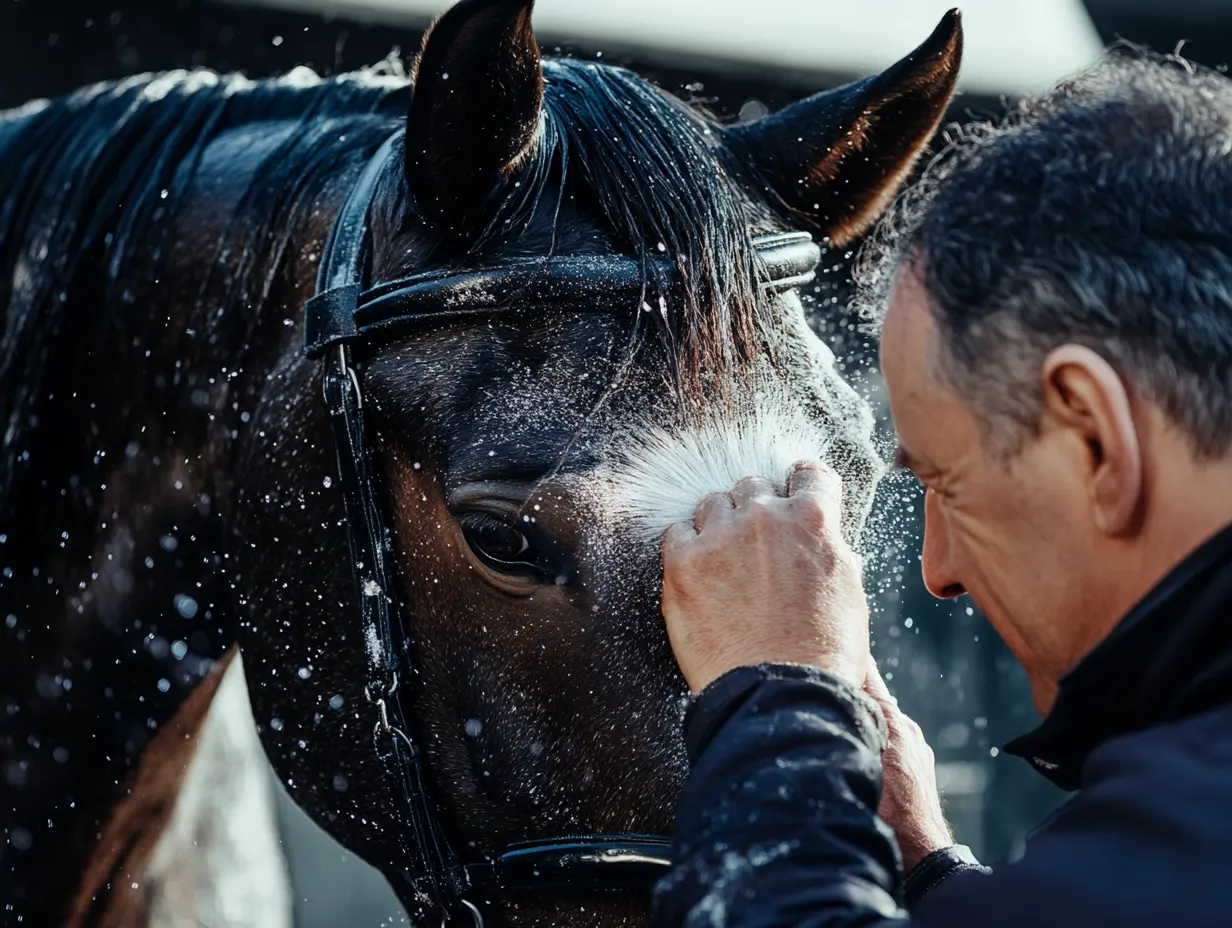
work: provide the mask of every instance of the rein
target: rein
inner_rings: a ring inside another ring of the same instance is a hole
[[[473,899],[495,892],[648,888],[670,867],[670,837],[630,834],[597,834],[518,842],[484,863],[464,863],[445,834],[427,783],[423,761],[397,691],[411,672],[411,616],[404,614],[391,566],[393,550],[365,437],[361,372],[352,359],[352,346],[390,340],[408,327],[469,319],[516,310],[527,303],[628,309],[647,288],[648,271],[667,281],[675,270],[668,263],[613,255],[553,257],[518,260],[472,270],[433,269],[374,287],[367,287],[368,211],[398,133],[388,139],[367,163],[335,221],[319,269],[315,294],[304,306],[306,356],[322,359],[324,395],[333,429],[346,512],[349,547],[367,653],[366,695],[374,710],[374,745],[395,796],[400,798],[398,841],[404,856],[400,870],[425,915],[439,912],[443,922],[464,917],[483,928],[483,914]],[[766,289],[779,293],[812,282],[821,251],[807,233],[785,232],[754,238],[753,243],[766,269]]]

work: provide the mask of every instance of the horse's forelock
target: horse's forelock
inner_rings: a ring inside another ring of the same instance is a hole
[[[648,301],[653,328],[669,344],[679,385],[697,396],[705,383],[721,389],[751,360],[767,351],[765,308],[758,297],[759,264],[750,240],[752,230],[771,227],[768,208],[752,200],[742,186],[709,121],[627,70],[575,60],[544,60],[546,90],[541,138],[533,153],[492,200],[491,212],[467,250],[480,251],[494,240],[528,236],[564,253],[572,245],[556,233],[571,196],[596,204],[618,247],[643,260],[649,273],[665,259],[673,262],[683,283],[679,298]]]

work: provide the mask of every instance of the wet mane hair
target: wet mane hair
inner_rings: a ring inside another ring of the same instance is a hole
[[[503,227],[526,228],[543,206],[558,210],[560,198],[580,188],[579,196],[593,198],[615,232],[619,246],[649,266],[654,259],[673,261],[684,284],[682,302],[661,317],[685,382],[696,383],[705,371],[720,380],[740,363],[756,355],[762,326],[756,287],[760,270],[750,243],[750,227],[771,227],[766,207],[757,208],[742,190],[740,169],[722,145],[717,128],[702,115],[626,70],[575,60],[545,60],[544,126],[537,149],[507,189],[485,234]]]
[[[5,437],[0,465],[0,506],[5,501],[31,422],[34,399],[45,387],[55,338],[67,328],[79,344],[99,344],[124,313],[149,311],[135,297],[139,285],[155,286],[171,243],[167,238],[180,201],[194,182],[205,147],[229,129],[263,123],[283,136],[260,157],[225,232],[216,242],[200,242],[203,258],[217,265],[224,247],[244,255],[221,283],[224,303],[261,311],[278,272],[290,237],[326,178],[368,158],[404,117],[410,86],[398,67],[390,65],[324,80],[302,67],[277,80],[258,81],[200,71],[147,75],[89,87],[52,102],[40,102],[0,116],[0,174],[6,182],[0,205],[0,295],[4,328],[0,343],[0,392]],[[651,268],[651,259],[672,259],[685,285],[683,302],[652,313],[689,379],[720,378],[726,369],[756,353],[759,332],[756,259],[749,247],[749,224],[770,225],[739,189],[737,172],[708,120],[624,70],[580,61],[544,61],[546,88],[542,134],[534,153],[491,199],[491,214],[465,249],[472,252],[524,235],[544,237],[553,248],[561,204],[569,195],[591,200],[611,224],[619,246]],[[241,352],[252,321],[222,319],[220,336]],[[400,178],[387,208],[409,216],[409,197]]]
[[[286,136],[263,157],[229,224],[245,246],[243,263],[225,282],[228,300],[260,309],[273,282],[290,234],[324,178],[347,164],[367,157],[392,130],[404,105],[405,82],[392,81],[378,69],[321,81],[302,68],[279,80],[258,82],[202,71],[145,75],[84,88],[63,98],[0,115],[0,176],[5,180],[0,206],[0,307],[4,325],[0,343],[0,388],[4,433],[0,472],[0,507],[4,506],[28,434],[35,398],[56,380],[47,371],[58,335],[71,328],[71,338],[84,345],[102,344],[109,328],[125,322],[117,314],[151,312],[135,295],[135,272],[157,281],[176,209],[192,183],[205,148],[227,130],[254,123],[286,123]],[[202,242],[203,261],[215,259],[209,242]],[[244,321],[229,319],[219,323],[247,331]]]

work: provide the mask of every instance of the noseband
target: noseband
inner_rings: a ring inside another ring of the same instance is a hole
[[[366,285],[368,249],[367,216],[376,186],[388,164],[397,134],[386,141],[368,162],[335,221],[319,269],[315,295],[305,303],[305,353],[322,360],[324,394],[334,432],[340,480],[346,508],[349,547],[367,653],[366,694],[375,714],[374,743],[396,798],[400,798],[398,839],[403,855],[400,870],[425,916],[439,911],[443,921],[468,917],[481,928],[484,917],[473,900],[499,892],[648,889],[670,866],[670,837],[629,834],[597,834],[518,842],[484,863],[464,863],[445,834],[427,784],[421,751],[414,739],[397,689],[411,672],[411,617],[401,608],[391,564],[393,552],[364,431],[361,369],[352,361],[351,346],[384,342],[413,326],[471,319],[513,310],[526,305],[631,309],[645,295],[648,276],[669,280],[675,269],[663,261],[650,266],[637,258],[613,255],[553,257],[512,261],[479,269],[434,269],[370,288]],[[779,293],[811,282],[821,253],[807,233],[784,232],[755,238],[753,244],[766,270],[764,287]]]

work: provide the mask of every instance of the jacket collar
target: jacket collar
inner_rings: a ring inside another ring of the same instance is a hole
[[[1158,584],[1124,617],[1111,634],[1084,658],[1060,682],[1057,699],[1049,715],[1035,730],[1007,744],[1006,752],[1028,759],[1042,774],[1062,788],[1073,790],[1082,786],[1082,768],[1090,753],[1110,738],[1200,713],[1232,700],[1232,529],[1230,525],[1198,548]]]

